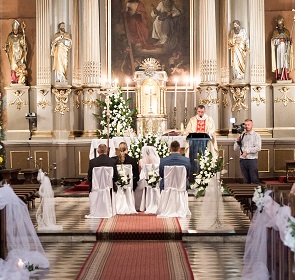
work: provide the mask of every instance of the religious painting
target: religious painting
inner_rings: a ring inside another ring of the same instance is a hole
[[[141,70],[140,65],[143,60],[151,57],[157,59],[162,66],[162,70],[167,72],[168,76],[167,86],[171,86],[175,84],[176,77],[179,85],[185,84],[183,77],[192,76],[193,43],[192,34],[193,0],[108,0],[110,15],[109,20],[109,40],[108,48],[111,52],[108,59],[111,60],[108,65],[111,66],[109,70],[109,74],[113,78],[118,79],[119,84],[124,85],[127,78],[132,80],[135,71]]]

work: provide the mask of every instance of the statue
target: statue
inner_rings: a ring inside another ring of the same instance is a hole
[[[293,67],[293,62],[292,64],[293,59],[292,44],[290,33],[290,31],[284,27],[284,19],[281,15],[276,18],[277,25],[273,33],[271,41],[272,65],[272,72],[275,72],[276,80],[289,80],[289,73]]]
[[[12,25],[12,32],[9,33],[7,40],[3,49],[6,53],[9,60],[11,72],[11,84],[25,84],[27,78],[28,72],[26,68],[27,46],[25,35],[25,23],[23,22],[21,26],[22,31],[20,28],[20,23],[15,19]]]
[[[234,27],[231,29],[228,41],[228,45],[231,50],[231,64],[233,71],[233,79],[236,80],[236,79],[241,80],[245,78],[246,64],[246,57],[248,52],[249,54],[249,40],[247,36],[246,30],[240,26],[240,21],[234,19],[233,24]]]
[[[59,32],[56,33],[51,44],[51,55],[53,58],[53,71],[55,71],[55,82],[66,83],[67,83],[68,55],[68,51],[71,47],[72,45],[72,41],[69,33],[65,32],[65,24],[66,23],[62,22],[58,24]]]

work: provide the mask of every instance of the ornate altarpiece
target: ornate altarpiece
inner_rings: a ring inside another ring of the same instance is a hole
[[[162,135],[167,127],[166,100],[166,83],[168,78],[166,71],[161,71],[161,67],[159,63],[156,59],[152,58],[146,58],[142,63],[140,67],[144,71],[136,71],[134,75],[136,94],[137,122],[137,129],[138,133],[143,134],[158,134]]]

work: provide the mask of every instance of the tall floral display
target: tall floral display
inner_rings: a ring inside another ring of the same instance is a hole
[[[108,137],[111,138],[117,136],[128,136],[134,132],[132,126],[132,121],[133,123],[132,117],[136,115],[136,110],[130,110],[129,105],[131,99],[125,100],[122,95],[122,92],[120,88],[118,88],[117,92],[111,95],[110,99],[109,108],[109,119],[107,114],[108,110],[106,102],[98,100],[97,101],[103,108],[102,116],[101,117],[97,115],[95,116],[101,119],[100,125],[104,128],[100,131],[100,135],[103,139]],[[108,131],[108,123],[109,125],[109,134]]]

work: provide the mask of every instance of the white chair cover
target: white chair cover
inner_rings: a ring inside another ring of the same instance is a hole
[[[113,180],[112,182],[113,174],[113,167],[94,167],[92,174],[92,190],[89,195],[90,207],[90,214],[85,216],[87,218],[109,218],[116,215],[115,206],[114,208],[115,202],[113,198],[112,200],[110,192],[113,186]],[[114,192],[112,197],[114,198]]]
[[[186,169],[184,166],[164,166],[164,189],[161,193],[160,203],[157,212],[157,217],[185,217],[191,215],[191,213],[188,207],[188,194],[186,190],[186,182],[187,178]]]
[[[159,165],[157,164],[145,164],[142,168],[140,175],[140,181],[138,182],[138,186],[135,191],[135,200],[139,200],[140,198],[140,208],[139,206],[140,211],[145,211],[145,213],[154,214],[156,214],[160,200],[160,193],[159,182],[155,188],[153,188],[149,186],[146,180],[148,179],[148,173],[154,170],[159,174]],[[139,193],[139,191],[141,195],[138,199],[136,194]],[[137,206],[137,201],[136,204]]]
[[[118,173],[123,167],[129,176],[130,180],[129,184],[124,187],[127,189],[124,189],[120,186],[118,184],[117,193],[115,194],[116,200],[116,210],[117,214],[137,214],[137,212],[135,208],[135,204],[133,190],[133,180],[132,165],[128,164],[125,164],[121,165],[117,165],[117,167]]]

